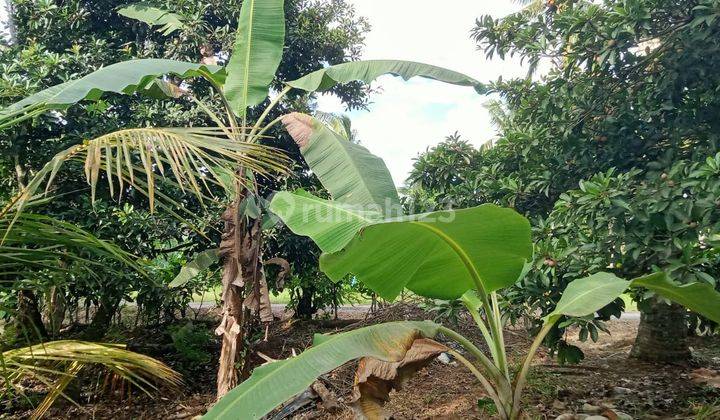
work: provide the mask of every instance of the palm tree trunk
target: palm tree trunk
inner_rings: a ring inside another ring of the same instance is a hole
[[[635,343],[632,350],[631,355],[642,360],[654,362],[681,362],[690,359],[690,353],[687,338],[688,334],[687,321],[687,312],[685,308],[676,304],[670,305],[652,300],[641,311],[641,318]]]

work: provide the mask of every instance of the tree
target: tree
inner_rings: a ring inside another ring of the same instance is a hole
[[[16,43],[16,31],[11,0],[3,0],[0,4],[0,36],[5,44],[11,46]]]
[[[6,105],[52,85],[85,75],[102,66],[134,58],[164,58],[197,62],[208,58],[223,61],[232,47],[240,9],[237,3],[216,1],[144,2],[145,7],[168,7],[183,24],[171,32],[158,31],[144,22],[131,20],[117,12],[118,3],[102,0],[72,2],[15,2],[18,44],[11,48],[0,47],[0,61],[3,77],[0,81],[0,104]],[[58,152],[69,146],[123,127],[170,126],[205,126],[213,122],[187,100],[159,102],[150,98],[132,98],[114,94],[90,103],[83,103],[62,113],[62,120],[55,114],[46,114],[17,126],[5,128],[0,139],[0,200],[7,200]],[[204,232],[205,237],[165,212],[150,213],[148,200],[139,193],[127,194],[119,205],[105,185],[98,186],[96,201],[91,203],[86,195],[73,193],[87,188],[87,183],[77,171],[61,171],[52,191],[64,198],[44,207],[43,212],[87,229],[103,238],[119,242],[123,248],[150,261],[159,270],[164,256],[176,247],[189,258],[219,240],[217,216],[223,209],[210,203],[205,212],[197,201],[183,199],[181,194],[173,193],[193,214],[183,216]],[[277,73],[290,80],[326,64],[358,59],[367,22],[342,0],[314,1],[286,1],[288,47]],[[69,304],[84,302],[98,306],[85,337],[94,340],[105,333],[121,299],[129,299],[132,294],[174,296],[163,292],[166,285],[151,284],[134,274],[126,274],[111,282],[98,282],[86,275],[75,277],[72,283],[58,287]],[[362,107],[366,102],[365,87],[358,82],[331,88],[349,107]],[[273,110],[273,119],[290,105],[309,110],[313,100],[291,95]],[[284,148],[292,157],[298,155],[296,145],[278,130],[271,129],[273,146]],[[195,81],[192,93],[218,111],[209,84]],[[278,189],[295,179],[286,178],[269,180],[260,178],[260,187],[267,191]],[[172,278],[179,268],[176,264],[168,267],[171,273],[159,277]],[[169,307],[176,305],[172,297],[161,301]],[[297,177],[312,186],[312,176]],[[139,309],[146,313],[146,305],[139,304]],[[305,170],[298,164],[297,175]]]
[[[720,102],[715,92],[720,81],[713,70],[718,64],[718,1],[687,2],[638,0],[625,2],[608,1],[601,4],[560,0],[540,13],[523,12],[498,19],[487,16],[478,19],[473,36],[489,57],[520,56],[534,71],[542,62],[551,70],[537,79],[499,80],[491,85],[491,91],[501,95],[503,106],[502,118],[498,119],[499,137],[492,148],[477,155],[463,185],[423,191],[417,194],[452,201],[456,198],[464,204],[493,202],[510,205],[533,218],[539,243],[537,266],[549,275],[538,275],[517,292],[517,297],[532,293],[540,301],[547,302],[548,287],[552,298],[544,311],[551,311],[565,285],[581,274],[555,265],[555,258],[564,258],[588,242],[601,241],[604,236],[576,238],[570,244],[545,235],[549,224],[537,219],[549,217],[565,192],[576,189],[582,179],[587,184],[593,176],[612,170],[616,177],[640,171],[637,179],[670,172],[674,164],[682,161],[701,162],[718,151],[718,120],[712,116],[720,110]],[[662,358],[661,350],[668,349],[668,359],[676,353],[678,336],[663,334],[652,340],[638,340],[634,353],[643,358]],[[662,315],[653,322],[647,315],[642,318],[640,331],[683,331],[684,317]],[[585,271],[602,269],[595,261],[612,259],[609,248],[595,248],[596,253],[579,262]],[[653,266],[648,260],[623,261],[623,271],[646,272]],[[642,295],[640,309],[646,312],[651,307],[669,309],[667,305],[655,306],[650,295]],[[439,150],[421,158],[421,162],[439,161]],[[668,247],[661,238],[652,238],[650,247]],[[696,247],[700,242],[695,238],[687,238],[683,246]],[[606,309],[603,318],[617,312],[618,305]],[[611,218],[616,216],[595,212],[595,218]],[[673,218],[668,208],[658,210]],[[626,240],[640,232],[630,231]],[[652,346],[644,347],[645,342],[655,342]],[[414,179],[421,179],[423,174],[415,174]],[[682,275],[673,280],[686,281]]]
[[[473,79],[459,73],[426,64],[393,60],[377,60],[352,62],[326,67],[284,84],[283,89],[272,99],[268,100],[269,89],[281,60],[285,38],[284,0],[261,1],[249,1],[241,8],[235,46],[226,66],[161,59],[128,60],[104,67],[84,77],[56,85],[13,104],[0,111],[0,127],[13,125],[50,111],[64,110],[79,102],[100,98],[106,92],[189,100],[214,123],[215,127],[137,128],[119,130],[69,148],[55,155],[25,186],[15,200],[19,213],[44,182],[50,185],[63,163],[78,158],[84,161],[85,177],[90,185],[93,199],[103,175],[111,193],[117,181],[119,195],[126,191],[125,186],[146,196],[152,212],[154,204],[182,220],[182,213],[192,214],[185,206],[163,193],[156,193],[156,187],[170,185],[191,192],[199,202],[212,195],[211,183],[221,187],[228,193],[230,200],[221,216],[224,226],[218,254],[223,260],[222,289],[222,320],[216,331],[223,338],[218,375],[218,396],[222,395],[235,386],[247,364],[246,339],[255,323],[272,321],[268,285],[263,271],[262,248],[262,225],[264,210],[260,207],[258,177],[269,177],[273,171],[283,171],[286,160],[277,150],[261,143],[269,129],[281,121],[281,117],[268,121],[272,111],[293,89],[306,92],[327,91],[338,85],[359,81],[367,83],[384,74],[394,74],[405,79],[422,76],[483,90],[483,86]],[[202,78],[211,86],[220,103],[218,113],[193,94],[192,83],[186,88],[158,77],[170,76],[182,79]],[[254,107],[266,103],[264,107],[255,110],[258,115],[253,124],[251,113]]]

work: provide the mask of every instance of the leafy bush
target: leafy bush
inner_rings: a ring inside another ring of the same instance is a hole
[[[192,321],[188,321],[187,323],[181,326],[171,327],[170,334],[176,351],[181,360],[192,365],[203,365],[209,363],[212,357],[209,351],[210,344],[214,338],[213,334],[206,327],[195,325]]]
[[[563,193],[549,216],[538,221],[535,226],[536,250],[534,269],[509,295],[511,302],[524,304],[523,310],[544,315],[552,311],[564,288],[573,280],[599,270],[610,269],[619,275],[632,277],[657,268],[665,270],[673,281],[682,284],[699,282],[718,288],[716,279],[720,277],[720,254],[713,238],[720,229],[720,153],[699,161],[679,160],[670,165],[654,164],[646,171],[635,170],[625,173],[609,170],[580,183],[580,188]],[[617,299],[591,319],[566,320],[558,324],[557,337],[569,325],[580,325],[580,339],[597,339],[597,329],[604,330],[603,322],[611,316],[619,316],[624,308],[623,300]],[[633,294],[640,307],[655,296],[650,291],[640,291]],[[696,326],[699,331],[712,331],[718,324],[702,320]],[[536,329],[541,322],[534,320]],[[568,346],[563,343],[559,351]]]

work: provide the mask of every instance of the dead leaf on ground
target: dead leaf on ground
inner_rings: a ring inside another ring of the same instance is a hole
[[[693,382],[710,386],[716,388],[720,388],[720,373],[716,370],[709,369],[705,368],[701,368],[693,371],[690,376]]]
[[[427,365],[440,354],[448,350],[446,346],[432,340],[423,338],[415,340],[403,359],[398,362],[386,362],[371,358],[364,358],[360,360],[355,376],[355,382],[352,395],[352,407],[360,418],[375,420],[390,418],[384,413],[383,406],[389,399],[389,393],[394,389],[399,390],[404,382],[416,372]]]

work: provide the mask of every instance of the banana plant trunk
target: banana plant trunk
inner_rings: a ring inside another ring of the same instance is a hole
[[[261,256],[262,243],[261,218],[253,219],[241,214],[239,208],[244,194],[238,194],[238,198],[223,211],[224,230],[219,254],[223,259],[222,294],[222,320],[215,333],[222,336],[222,342],[217,381],[217,398],[219,399],[238,384],[241,379],[248,374],[250,350],[248,340],[249,334],[259,321],[268,323],[273,319]]]

